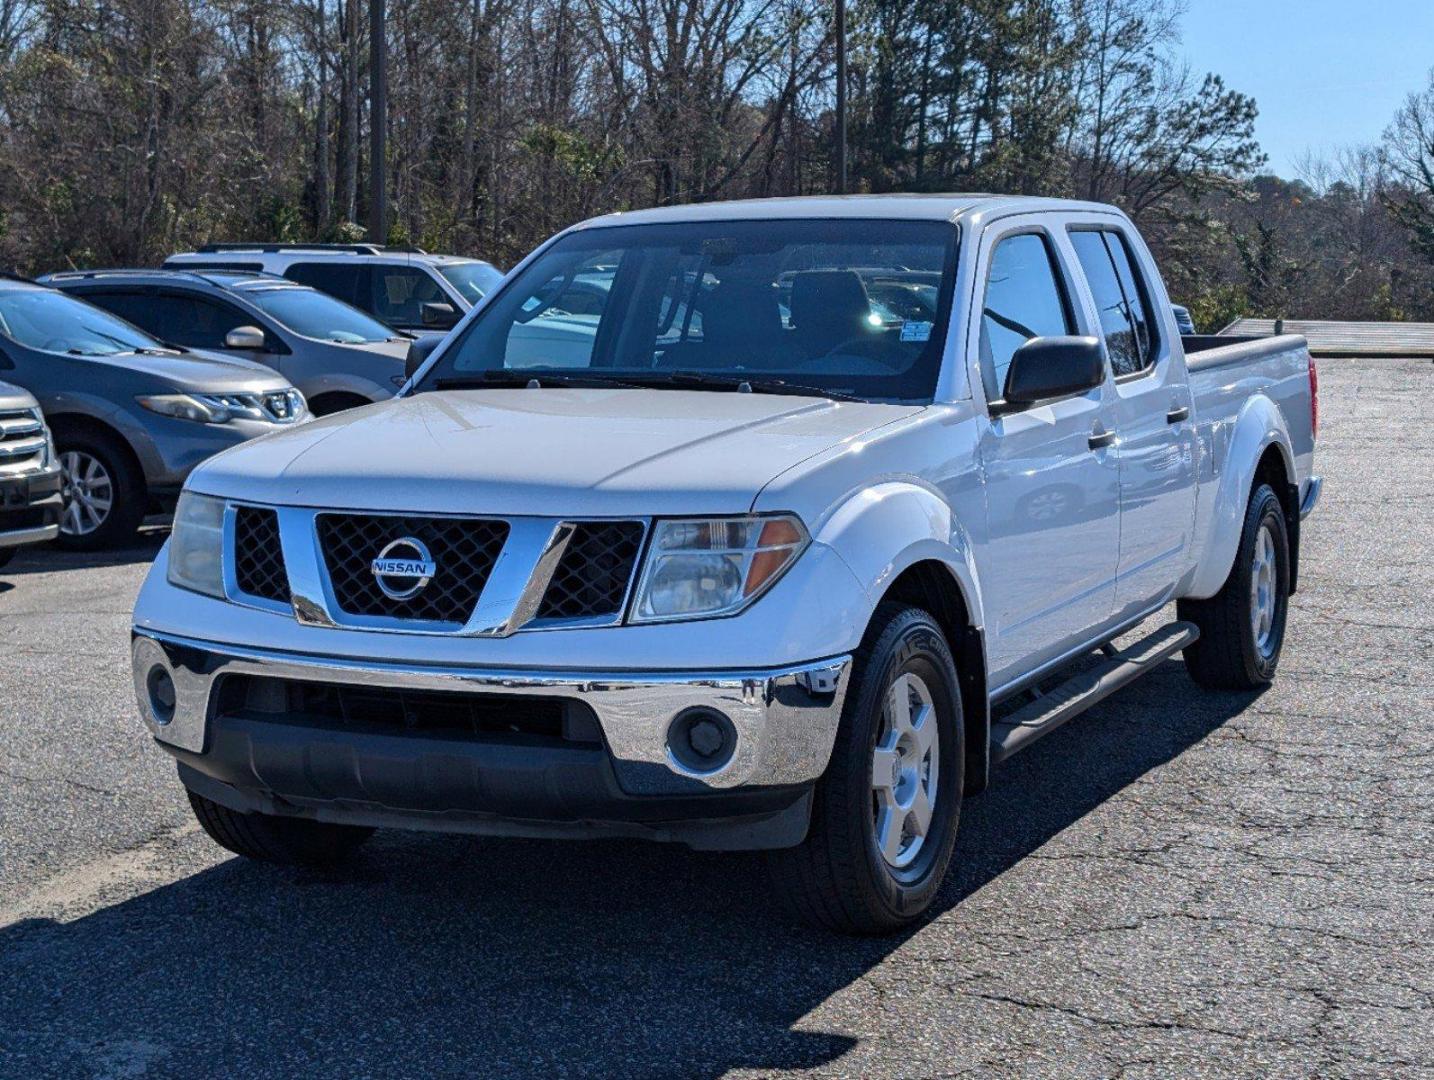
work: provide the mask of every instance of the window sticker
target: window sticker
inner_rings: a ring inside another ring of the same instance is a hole
[[[924,342],[929,340],[934,323],[927,321],[907,321],[901,326],[900,338],[901,342]]]

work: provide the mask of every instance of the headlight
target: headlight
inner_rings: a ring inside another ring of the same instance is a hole
[[[139,396],[135,399],[142,407],[161,415],[203,423],[219,424],[229,422],[230,410],[218,403],[187,394]]]
[[[641,579],[631,621],[644,622],[715,617],[735,614],[773,584],[797,558],[809,540],[801,521],[793,515],[743,517],[657,521]]]
[[[168,581],[178,587],[220,598],[225,596],[222,565],[225,504],[223,500],[185,491],[181,494],[175,512],[169,552]]]

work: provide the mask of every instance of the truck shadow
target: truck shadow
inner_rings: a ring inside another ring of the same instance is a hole
[[[912,935],[870,941],[840,938],[792,925],[776,914],[755,858],[706,855],[638,843],[566,844],[385,833],[343,872],[286,871],[232,860],[68,923],[33,918],[0,930],[0,1052],[32,1075],[94,1074],[112,1066],[116,1053],[167,1074],[719,1076],[731,1069],[802,1069],[834,1062],[856,1045],[855,1037],[802,1024],[803,1017],[867,973]],[[959,903],[1137,779],[1196,744],[1249,704],[1252,696],[1195,694],[1180,663],[1171,663],[999,769],[989,792],[966,803],[956,860],[939,905],[958,931],[941,936],[943,955],[963,952]]]

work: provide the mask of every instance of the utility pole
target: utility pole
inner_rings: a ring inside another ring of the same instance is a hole
[[[387,72],[386,67],[385,0],[370,0],[370,126],[371,142],[370,157],[369,226],[368,235],[371,242],[382,244],[386,242],[388,234],[386,171]]]
[[[838,194],[847,194],[847,114],[846,35],[846,0],[835,0],[836,72],[836,148],[836,189]]]

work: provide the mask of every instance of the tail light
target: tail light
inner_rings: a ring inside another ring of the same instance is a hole
[[[1319,414],[1318,381],[1317,366],[1315,360],[1311,356],[1308,369],[1310,394],[1311,430],[1312,439],[1317,436]]]

